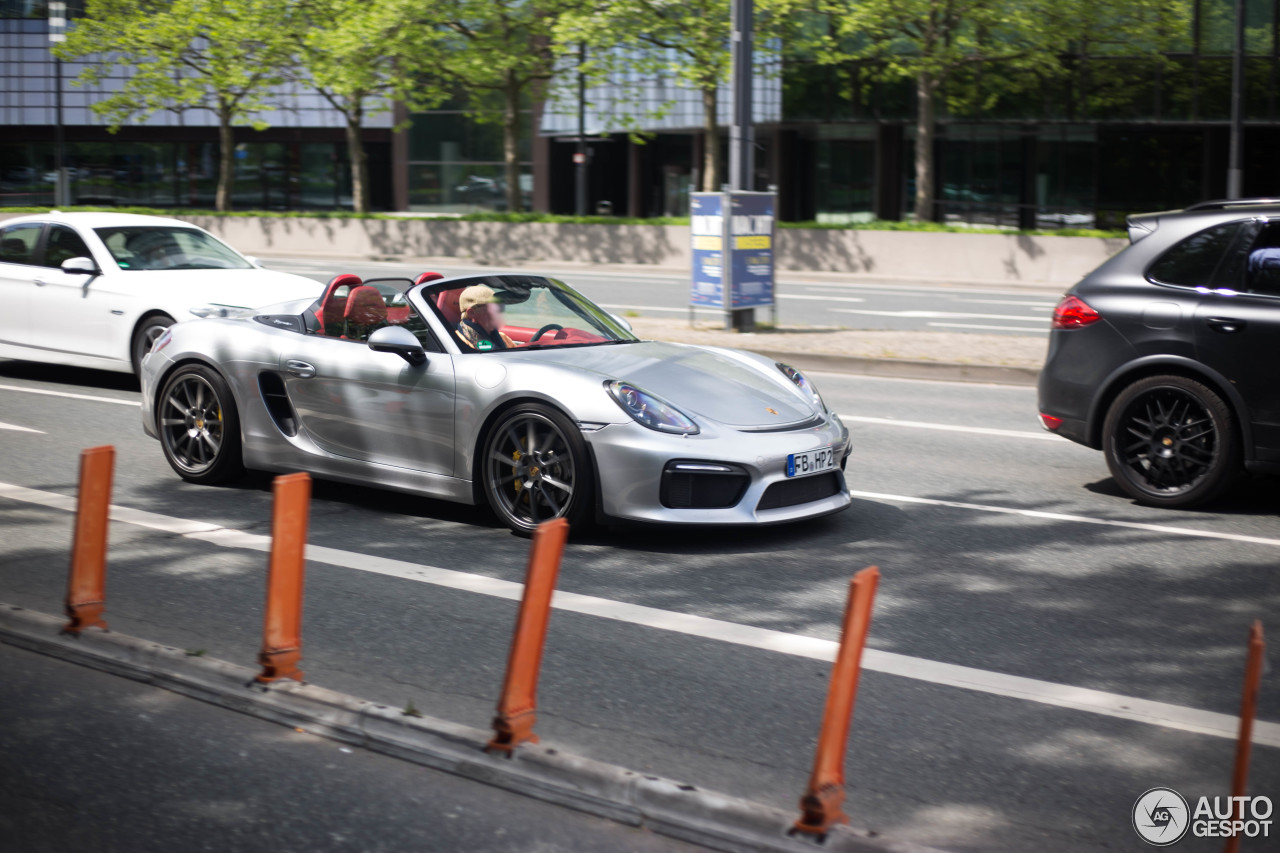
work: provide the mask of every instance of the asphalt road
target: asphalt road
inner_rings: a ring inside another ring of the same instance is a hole
[[[981,287],[970,284],[879,282],[827,273],[780,273],[776,286],[776,316],[779,323],[864,329],[914,330],[1043,336],[1047,339],[1049,318],[1064,288],[1029,285]],[[689,316],[690,274],[666,269],[559,268],[546,264],[538,266],[540,272],[559,276],[609,310],[622,315],[681,319]],[[361,276],[415,276],[428,268],[448,275],[498,272],[503,268],[471,265],[424,266],[364,261],[338,262],[331,259],[277,257],[261,259],[266,267],[327,281],[337,273],[354,273]],[[756,309],[757,322],[772,322],[775,315],[773,308]],[[699,308],[694,315],[700,319],[723,317],[723,311]]]
[[[883,574],[850,744],[847,809],[855,822],[892,836],[964,851],[1145,850],[1130,824],[1134,800],[1150,787],[1169,786],[1189,797],[1228,794],[1247,628],[1280,606],[1276,481],[1249,482],[1221,504],[1201,512],[1161,512],[1135,506],[1115,492],[1099,455],[1038,431],[1032,389],[829,375],[813,377],[854,432],[855,450],[848,471],[856,502],[846,513],[808,523],[764,530],[623,530],[577,535],[565,555],[549,638],[539,696],[539,730],[544,742],[586,756],[790,809],[807,781],[848,579],[864,565],[879,564]],[[181,483],[138,427],[135,387],[128,378],[0,361],[0,481],[33,491],[0,497],[0,600],[50,613],[61,607],[72,519],[40,496],[74,494],[79,450],[108,442],[118,447],[115,504],[157,515],[112,523],[107,616],[116,631],[250,665],[258,651],[271,480],[257,476],[234,488],[202,488]],[[499,687],[528,545],[476,510],[370,490],[317,482],[312,513],[308,569],[304,669],[315,684],[475,726],[487,724]],[[1272,674],[1261,691],[1259,739],[1251,774],[1253,792],[1280,798],[1280,691]],[[198,520],[260,537],[180,533],[175,520]],[[1178,850],[1219,850],[1222,842],[1188,838]],[[424,566],[459,573],[423,581]]]
[[[77,849],[108,853],[335,851],[390,853],[406,850],[489,853],[556,853],[605,849],[674,853],[702,848],[357,748],[176,695],[165,690],[0,644],[0,671],[5,672],[4,702],[0,707],[0,849],[10,853],[63,853]]]

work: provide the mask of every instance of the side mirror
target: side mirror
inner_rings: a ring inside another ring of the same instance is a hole
[[[609,313],[609,315],[612,319],[629,332],[633,330],[631,324],[624,318],[616,314]]]
[[[426,352],[414,334],[400,326],[387,326],[373,332],[368,339],[368,347],[375,352],[385,352],[397,354],[413,366],[418,366],[426,363],[427,359]]]
[[[96,264],[90,257],[73,257],[63,262],[61,268],[63,272],[70,274],[97,275],[101,273]]]

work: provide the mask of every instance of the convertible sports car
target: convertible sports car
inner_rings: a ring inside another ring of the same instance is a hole
[[[848,431],[800,371],[757,354],[636,339],[627,325],[557,279],[507,274],[446,279],[426,272],[417,281],[336,276],[316,301],[296,301],[234,316],[179,322],[161,335],[141,365],[143,424],[181,478],[197,483],[229,482],[247,468],[278,472],[305,471],[319,477],[394,489],[473,505],[487,504],[508,527],[521,534],[556,516],[576,524],[610,519],[685,524],[772,524],[830,514],[851,504],[843,472],[851,448]]]

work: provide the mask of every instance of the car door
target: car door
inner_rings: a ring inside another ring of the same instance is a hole
[[[453,362],[447,354],[429,351],[426,364],[414,366],[395,354],[374,352],[363,342],[316,335],[300,335],[282,354],[280,370],[302,428],[320,449],[337,456],[447,476],[453,476],[454,407],[455,395]]]
[[[1218,286],[1205,294],[1195,313],[1195,335],[1197,359],[1227,378],[1243,398],[1248,407],[1260,458],[1280,459],[1280,384],[1276,380],[1276,362],[1280,355],[1280,223],[1259,223],[1242,231],[1242,236],[1231,249],[1214,279]]]
[[[41,277],[41,269],[36,264],[36,257],[45,223],[29,222],[8,225],[0,228],[0,343],[24,346],[30,346],[36,334],[32,331],[31,306],[36,280]]]
[[[127,330],[123,330],[124,343],[120,342],[123,320],[114,321],[113,307],[117,300],[106,295],[107,281],[102,275],[70,274],[61,270],[61,264],[70,258],[85,257],[97,263],[82,236],[68,225],[53,223],[48,226],[38,257],[30,304],[29,336],[33,345],[63,353],[121,359],[128,358]]]

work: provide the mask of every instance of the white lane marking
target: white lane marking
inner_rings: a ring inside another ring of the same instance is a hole
[[[781,292],[775,292],[775,297],[779,299],[794,300],[811,300],[829,302],[857,302],[859,303],[867,301],[862,297],[849,297],[822,295],[810,295]]]
[[[1203,538],[1280,547],[1280,539],[1222,532],[1099,518],[1033,510],[880,493],[850,490],[850,494],[856,497],[902,503],[911,503],[992,513],[1015,515],[1038,519],[1115,527],[1197,538]]]
[[[991,428],[970,427],[922,422],[906,421],[889,418],[880,418],[840,414],[839,416],[843,421],[913,428],[928,429],[1015,438],[1058,441],[1062,437],[1046,432],[1020,431]]]
[[[80,394],[19,386],[4,385],[0,383],[0,390],[21,392],[42,395],[110,403],[122,405],[137,406],[141,405],[140,401]]]
[[[1050,330],[1044,327],[1030,328],[1018,328],[1006,326],[999,326],[955,323],[937,322],[930,322],[925,325],[932,327],[955,328],[1011,332],[1015,332],[1021,334],[1047,334]]]
[[[26,432],[40,434],[46,434],[42,431],[29,428],[0,422],[0,430],[9,430]]]
[[[960,303],[984,304],[999,305],[1010,307],[1023,307],[1035,311],[1049,311],[1056,307],[1056,303],[1032,303],[1004,300],[971,299],[963,298],[958,298],[953,301]]]
[[[864,652],[863,667],[886,674],[1222,738],[1235,739],[1238,734],[1238,718],[1230,715],[912,657],[869,648]],[[557,609],[779,653],[829,662],[836,660],[837,642],[557,590],[551,604]],[[519,600],[524,591],[521,583],[308,544],[305,557],[311,561],[511,600]],[[271,552],[271,537],[112,505],[110,519],[173,533],[225,547]],[[0,497],[74,512],[76,501],[72,497],[0,483]],[[1280,723],[1255,721],[1253,739],[1254,744],[1280,748]]]
[[[1036,319],[1021,315],[1007,315],[915,309],[892,311],[861,309],[848,309],[835,308],[831,310],[837,313],[892,317],[911,319],[972,319],[1005,320],[1028,322]]]

